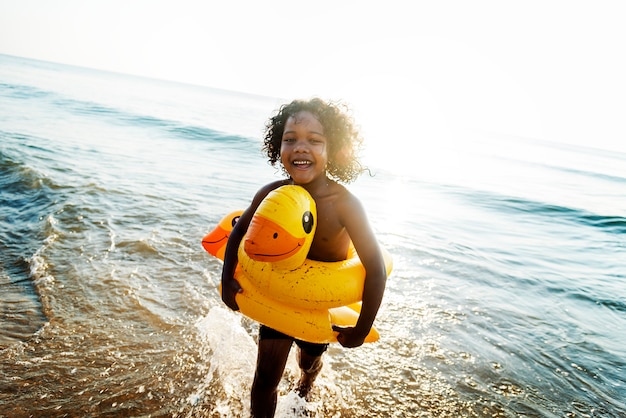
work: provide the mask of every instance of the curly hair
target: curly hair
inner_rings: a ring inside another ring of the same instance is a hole
[[[327,175],[333,179],[345,183],[353,182],[365,169],[358,158],[363,145],[363,140],[351,117],[348,108],[344,104],[326,102],[316,97],[307,101],[301,100],[295,100],[290,103],[281,106],[276,115],[269,119],[265,128],[263,150],[269,158],[269,162],[274,167],[280,159],[280,151],[285,125],[288,119],[300,112],[305,111],[312,113],[318,120],[324,128],[324,134],[328,141],[328,154],[329,160],[326,169]]]

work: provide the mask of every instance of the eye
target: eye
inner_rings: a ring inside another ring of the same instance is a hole
[[[233,218],[231,222],[232,226],[234,227],[235,225],[238,221],[240,217],[241,216],[237,216]]]
[[[312,231],[314,225],[314,221],[312,213],[310,211],[306,211],[303,215],[302,220],[303,227],[305,232],[308,234]]]

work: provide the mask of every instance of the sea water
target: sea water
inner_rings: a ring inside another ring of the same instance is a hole
[[[281,176],[280,171],[268,165],[260,150],[264,123],[283,101],[279,99],[128,76],[0,55],[0,417],[42,416],[247,417],[256,353],[257,324],[225,308],[217,293],[222,264],[201,250],[200,240],[228,211],[245,207],[258,187]],[[394,255],[394,267],[376,323],[382,340],[353,350],[331,345],[311,400],[305,403],[292,391],[298,370],[292,354],[280,388],[277,416],[379,417],[617,417],[626,415],[626,155],[615,151],[491,134],[460,135],[447,142],[434,142],[415,152],[416,164],[370,165],[371,172],[348,187],[361,199],[380,242]]]

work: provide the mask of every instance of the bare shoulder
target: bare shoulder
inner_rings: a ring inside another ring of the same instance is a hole
[[[361,202],[358,197],[345,187],[339,184],[336,193],[336,204],[339,214],[343,221],[359,217],[365,216],[365,210]]]
[[[265,185],[258,190],[257,195],[263,195],[263,197],[273,190],[285,185],[290,184],[288,180],[287,179],[283,179],[281,180],[277,180],[269,183]]]
[[[272,182],[265,185],[258,190],[255,195],[251,206],[257,207],[264,198],[272,191],[284,185],[290,184],[287,180],[279,180]]]

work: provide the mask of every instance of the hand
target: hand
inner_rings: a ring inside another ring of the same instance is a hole
[[[234,278],[229,280],[223,280],[221,292],[222,300],[228,307],[234,311],[238,311],[239,307],[237,303],[235,298],[237,293],[242,293],[243,290],[238,282]]]
[[[361,333],[357,333],[355,327],[348,326],[344,326],[332,325],[333,331],[338,332],[337,341],[344,347],[349,348],[353,348],[361,346],[364,342],[367,335],[361,335]]]

